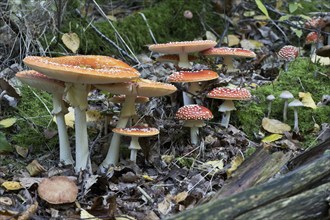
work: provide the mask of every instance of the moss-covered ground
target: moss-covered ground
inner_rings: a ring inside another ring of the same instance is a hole
[[[327,75],[327,67],[311,63],[308,58],[299,58],[290,64],[288,72],[281,71],[280,75],[278,77],[273,83],[259,87],[251,91],[253,95],[253,100],[247,103],[241,103],[239,104],[237,116],[243,130],[248,134],[250,138],[254,139],[254,134],[258,134],[261,127],[261,119],[267,115],[267,104],[266,96],[273,94],[276,98],[272,104],[272,113],[270,117],[275,119],[282,120],[283,112],[284,100],[278,97],[283,90],[289,90],[297,100],[299,92],[307,92],[311,93],[313,99],[316,103],[321,101],[322,95],[326,94],[330,94],[330,82],[329,75]],[[304,107],[299,109],[298,113],[299,119],[299,126],[301,134],[304,139],[305,146],[308,146],[316,138],[316,134],[313,132],[315,123],[319,125],[323,123],[330,123],[330,106],[322,106],[315,109]],[[289,108],[288,111],[288,119],[287,123],[293,127],[293,122],[294,118],[293,109]]]
[[[151,30],[157,43],[164,43],[174,41],[194,40],[205,36],[206,31],[211,29],[218,33],[222,33],[223,21],[217,13],[210,13],[213,9],[213,4],[211,0],[203,1],[186,1],[168,0],[166,1],[160,1],[146,6],[143,11],[137,11],[121,19],[115,21],[111,21],[115,28],[135,54],[139,54],[143,51],[147,51],[147,45],[155,43],[151,36],[150,32]],[[90,19],[81,18],[73,11],[75,7],[72,7],[72,11],[68,11],[65,18],[66,21],[61,28],[63,33],[70,32],[74,32],[78,34],[81,41],[80,48],[78,53],[83,54],[119,55],[118,51],[111,45],[99,36],[89,25]],[[125,49],[125,46],[118,40],[118,36],[107,20],[102,19],[93,22],[96,28],[108,38],[117,44],[121,48]],[[192,19],[188,19],[183,16],[185,10],[190,10],[194,15]],[[142,12],[148,22],[149,28],[141,14]]]

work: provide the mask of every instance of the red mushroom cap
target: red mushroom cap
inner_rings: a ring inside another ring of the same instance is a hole
[[[320,42],[324,41],[323,40],[323,39],[322,35],[320,35],[316,32],[310,32],[306,37],[306,44],[310,44]]]
[[[219,87],[215,88],[207,94],[207,97],[211,98],[229,100],[247,100],[251,98],[251,94],[250,93],[247,89],[243,88],[232,88],[222,87]]]
[[[296,47],[290,45],[286,45],[288,46],[284,46],[278,53],[278,56],[284,60],[288,61],[292,61],[293,60],[297,57],[299,53],[299,49]]]
[[[201,70],[199,71],[184,71],[176,72],[169,76],[168,79],[169,82],[196,82],[207,81],[212,80],[218,78],[218,74],[216,72],[209,70]]]
[[[226,56],[241,57],[252,58],[256,57],[256,55],[253,51],[241,48],[233,48],[225,47],[222,47],[218,48],[212,48],[201,52],[202,55],[211,56]]]
[[[324,18],[318,17],[317,18],[313,18],[309,20],[305,23],[305,27],[308,28],[323,28],[326,24],[326,22],[322,19]]]
[[[213,118],[213,114],[212,113],[208,108],[198,105],[187,105],[178,109],[178,110],[175,117],[180,120],[209,120]]]

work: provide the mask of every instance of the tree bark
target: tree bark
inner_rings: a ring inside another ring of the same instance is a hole
[[[167,219],[174,219],[178,220],[185,219],[201,219],[205,220],[210,219],[233,219],[238,217],[253,210],[257,210],[262,207],[280,200],[283,199],[290,203],[290,199],[287,201],[288,197],[298,194],[318,184],[321,180],[330,176],[330,154],[325,154],[320,158],[300,168],[288,173],[285,175],[266,183],[256,186],[245,191],[222,199],[213,201],[171,217]],[[306,205],[306,213],[308,209],[313,214],[313,206],[307,207]],[[289,220],[295,217],[293,216],[289,216]],[[316,189],[316,194],[319,192]]]
[[[223,198],[243,191],[251,187],[265,182],[278,173],[283,166],[290,160],[291,153],[276,152],[272,154],[270,151],[265,148],[259,148],[256,152],[243,162],[233,174],[231,178],[226,181],[225,184],[218,193],[214,196],[212,200]]]

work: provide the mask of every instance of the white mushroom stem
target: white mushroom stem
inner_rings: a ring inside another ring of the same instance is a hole
[[[105,159],[104,160],[99,167],[99,171],[103,173],[105,172],[107,168],[111,165],[117,165],[119,160],[120,143],[121,135],[117,133],[114,133],[112,137],[108,152]],[[123,104],[122,111],[121,109],[120,117],[117,123],[116,128],[125,128],[131,116],[136,114],[135,107],[135,102],[136,96],[132,96],[126,95],[125,101]]]
[[[179,60],[178,65],[180,68],[191,69],[192,67],[192,66],[189,61],[188,56],[188,54],[186,53],[180,53],[179,56]]]
[[[288,99],[285,99],[285,101],[283,111],[283,122],[286,122],[287,120],[287,113],[288,103]]]
[[[88,143],[88,136],[86,118],[86,110],[88,106],[87,96],[90,89],[90,85],[75,83],[77,84],[70,83],[66,83],[66,97],[70,104],[74,107],[75,121],[75,132],[76,162],[75,169],[77,173],[82,170],[88,169],[91,173],[91,164]]]
[[[194,100],[190,96],[189,94],[183,91],[182,93],[183,97],[183,103],[184,107],[185,105],[189,105],[194,104]]]
[[[220,123],[223,127],[228,128],[230,119],[231,111],[227,111],[223,113],[221,123]]]
[[[191,127],[190,130],[191,139],[191,143],[194,145],[198,145],[198,141],[199,129],[198,127]]]
[[[295,133],[299,133],[298,118],[298,112],[297,107],[294,107],[294,126],[293,130]]]
[[[138,139],[140,138],[138,137],[132,137],[129,148],[131,150],[130,159],[132,161],[135,163],[136,163],[137,153],[138,150],[142,149],[140,145]]]
[[[268,106],[268,110],[267,117],[269,118],[271,113],[272,101],[269,101]]]
[[[230,72],[234,71],[235,69],[233,65],[233,60],[232,56],[223,56],[223,64],[225,64],[227,68],[227,71]]]
[[[205,126],[205,124],[203,120],[188,120],[184,122],[184,126],[186,127],[190,127],[190,133],[191,143],[195,145],[198,145],[199,143],[199,136],[198,138],[199,132],[199,127],[201,127]]]
[[[225,100],[219,107],[219,111],[223,113],[220,125],[228,129],[228,127],[230,119],[231,113],[232,110],[236,110],[235,105],[234,107],[234,102],[231,100]]]
[[[71,164],[75,163],[74,162],[71,151],[70,146],[69,140],[67,132],[67,127],[65,121],[64,114],[68,113],[67,112],[67,108],[64,106],[64,102],[62,98],[62,94],[60,93],[54,93],[52,98],[53,102],[53,106],[54,108],[52,112],[55,117],[57,125],[58,131],[59,140],[60,154],[60,161],[66,165]]]

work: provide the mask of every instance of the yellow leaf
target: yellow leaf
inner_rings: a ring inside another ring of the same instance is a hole
[[[14,145],[14,147],[16,151],[16,153],[24,158],[26,158],[28,156],[29,150],[27,147],[22,147],[18,145]]]
[[[280,134],[272,134],[268,136],[267,136],[261,140],[263,141],[261,142],[268,143],[273,142],[282,138],[284,136]]]
[[[287,124],[283,123],[280,121],[275,119],[263,118],[262,121],[262,127],[267,131],[271,133],[282,134],[291,130],[291,127]]]
[[[81,208],[80,217],[80,219],[96,220],[102,220],[92,215],[85,210]]]
[[[240,41],[240,44],[243,49],[247,49],[251,50],[258,49],[264,46],[263,43],[256,40],[252,40],[244,39]]]
[[[7,181],[3,183],[2,184],[2,185],[5,189],[10,191],[22,189],[23,188],[21,184],[19,183],[21,182],[11,181]]]
[[[74,53],[76,53],[78,49],[80,44],[80,40],[77,34],[75,33],[67,33],[63,34],[61,39],[65,46],[69,49]]]
[[[316,109],[317,107],[313,99],[312,98],[311,93],[307,92],[308,93],[299,92],[299,98],[301,98],[301,101],[305,107],[310,107],[308,108]]]
[[[213,175],[218,172],[224,169],[224,164],[223,160],[214,160],[212,161],[208,161],[200,165],[200,168],[204,170],[205,169],[210,172],[208,173],[211,175]]]
[[[68,110],[69,111],[66,115],[65,113],[65,121],[67,126],[73,128],[74,128],[74,120],[75,122],[74,117],[74,109],[71,107],[69,107]]]
[[[155,180],[151,177],[147,175],[143,175],[142,177],[146,180],[148,181],[152,181]]]
[[[232,174],[244,160],[244,158],[240,155],[239,155],[235,157],[234,158],[231,162],[231,166],[227,171],[227,175],[229,178]]]
[[[11,127],[17,120],[15,117],[10,118],[4,119],[0,121],[0,127],[5,128]]]
[[[236,35],[228,35],[228,42],[229,40],[228,45],[230,47],[235,46],[239,44],[240,40]]]
[[[95,110],[89,110],[86,112],[87,122],[94,122],[100,120],[101,116],[101,113],[99,111]]]

